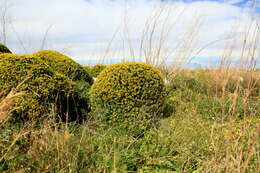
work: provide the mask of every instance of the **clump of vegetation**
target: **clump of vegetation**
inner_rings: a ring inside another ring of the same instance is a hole
[[[75,82],[75,86],[77,91],[77,97],[76,97],[69,101],[70,103],[66,105],[68,105],[67,109],[68,109],[74,113],[72,114],[83,116],[85,113],[90,111],[89,100],[89,96],[88,94],[90,87],[93,83],[93,79],[91,75],[79,64],[67,56],[64,55],[58,52],[50,50],[42,50],[33,54],[33,56],[39,57],[53,72],[56,72],[64,75],[70,79],[74,82]]]
[[[179,90],[183,91],[185,90],[189,90],[193,92],[203,93],[206,94],[206,88],[202,82],[197,79],[193,76],[185,75],[181,74],[177,74],[172,80],[169,87],[170,87],[171,90]]]
[[[156,68],[144,63],[136,63],[128,62],[126,63],[121,63],[108,66],[100,73],[97,79],[91,88],[91,96],[94,110],[110,122],[126,122],[126,124],[133,122],[133,117],[140,119],[140,123],[143,122],[152,120],[159,115],[162,111],[162,107],[164,102],[165,90],[164,84],[160,72]]]
[[[83,67],[85,71],[88,71],[86,72],[90,74],[91,72],[91,66],[87,65],[82,65],[82,67]],[[92,76],[91,75],[91,77],[92,77]]]
[[[42,117],[47,114],[54,109],[63,119],[67,118],[69,120],[75,120],[79,119],[80,113],[80,107],[78,107],[80,95],[79,91],[76,86],[76,83],[69,78],[63,74],[51,71],[53,70],[50,67],[46,65],[46,61],[34,56],[30,56],[9,54],[2,54],[0,57],[0,81],[1,89],[0,98],[5,97],[11,90],[19,85],[17,92],[22,92],[25,94],[18,98],[13,106],[13,110],[14,118],[25,120],[34,118],[38,118]],[[88,104],[84,105],[84,109],[88,110]],[[68,118],[66,116],[68,112]]]
[[[100,73],[102,71],[106,68],[106,65],[101,64],[97,64],[92,67],[91,68],[91,75],[96,78]]]
[[[194,111],[205,118],[213,119],[220,118],[224,119],[230,116],[240,119],[247,116],[257,116],[259,110],[260,103],[255,100],[259,100],[258,95],[259,87],[257,78],[254,72],[250,72],[251,76],[247,71],[247,78],[244,74],[243,83],[240,81],[234,81],[233,76],[239,76],[236,74],[229,75],[232,77],[227,76],[223,77],[224,75],[221,71],[209,70],[196,70],[187,72],[188,71],[179,72],[172,80],[168,87],[169,92],[167,96],[167,104],[174,108],[173,114],[183,113],[187,111]],[[220,76],[219,80],[217,75]],[[242,74],[242,71],[238,72]],[[232,70],[229,71],[231,74]]]
[[[4,45],[5,44],[0,43],[0,54],[5,53],[13,53],[8,49],[9,48]]]
[[[88,83],[92,85],[93,81],[91,77],[82,66],[74,61],[70,58],[58,52],[50,50],[42,50],[33,54],[33,56],[38,57],[39,57],[46,62],[44,63],[49,66],[54,72],[58,72],[67,76],[74,81],[83,81]]]
[[[94,78],[96,78],[100,73],[102,71],[106,68],[106,65],[102,64],[97,64],[93,66],[85,66],[87,65],[83,66],[86,71]]]

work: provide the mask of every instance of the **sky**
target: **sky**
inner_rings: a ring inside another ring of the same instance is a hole
[[[256,23],[260,16],[260,0],[252,1],[254,0],[43,0],[0,0],[0,14],[3,7],[4,1],[8,1],[7,10],[8,22],[6,26],[7,34],[7,46],[14,52],[20,54],[30,54],[41,49],[49,49],[58,51],[69,56],[81,64],[111,63],[123,60],[132,61],[142,61],[146,58],[152,58],[157,56],[165,60],[169,63],[176,59],[186,58],[191,59],[196,63],[207,65],[207,63],[217,61],[222,56],[228,46],[232,46],[233,51],[231,57],[238,58],[241,51],[242,36],[248,31],[249,35],[253,33]],[[3,21],[0,20],[1,26]]]

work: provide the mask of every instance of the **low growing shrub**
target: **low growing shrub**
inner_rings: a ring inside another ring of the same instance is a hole
[[[77,87],[76,83],[66,76],[60,73],[54,72],[52,70],[49,66],[46,65],[45,61],[34,56],[17,55],[9,54],[2,54],[0,57],[0,85],[1,87],[0,98],[5,97],[9,92],[13,88],[19,86],[18,91],[25,93],[23,96],[19,97],[13,107],[14,117],[23,120],[35,118],[39,118],[45,115],[49,112],[54,110],[57,111],[62,118],[65,119],[68,112],[68,120],[78,120],[82,115],[80,111],[82,109],[89,111],[88,105],[84,101],[84,107],[80,107],[81,105],[80,94],[79,90]]]
[[[94,83],[93,82],[92,78],[81,65],[77,63],[70,58],[58,52],[50,50],[42,50],[33,54],[33,56],[38,57],[45,61],[46,65],[48,65],[54,72],[58,72],[67,76],[73,80],[74,81],[84,81],[90,84]]]
[[[127,62],[107,66],[99,75],[97,79],[91,88],[91,99],[94,107],[94,111],[103,116],[104,119],[112,123],[117,122],[121,122],[120,125],[126,126],[130,128],[137,128],[141,126],[150,122],[162,112],[162,107],[164,102],[165,90],[163,80],[159,71],[155,68],[149,65],[144,63],[139,63]]]
[[[83,67],[87,72],[88,73],[92,76],[90,77],[96,78],[97,78],[97,77],[100,73],[100,72],[106,68],[106,65],[101,64],[97,64],[93,66],[89,66],[85,65]]]
[[[92,77],[95,77],[96,78],[101,72],[102,71],[106,68],[106,65],[101,64],[97,64],[92,67],[91,68],[91,73]]]

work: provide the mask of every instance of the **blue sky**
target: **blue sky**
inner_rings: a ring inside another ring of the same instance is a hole
[[[192,2],[205,1],[209,1],[222,3],[226,3],[238,6],[243,6],[248,4],[248,2],[249,4],[251,0],[180,0],[180,1],[188,3]],[[173,0],[167,0],[170,1],[175,1]],[[166,0],[161,0],[164,1],[168,1]]]
[[[243,7],[255,5],[255,10],[258,12],[260,12],[260,1],[258,0],[178,0],[186,3],[199,2],[203,2],[201,1],[208,2],[206,1],[211,2],[216,2],[220,3],[229,4],[239,7]],[[177,1],[175,0],[161,0],[164,1]]]
[[[123,59],[128,60],[139,59],[143,59],[147,56],[155,56],[158,52],[160,37],[164,39],[160,54],[161,58],[168,58],[167,61],[174,57],[188,58],[194,56],[199,57],[200,61],[210,61],[222,56],[227,46],[232,44],[236,40],[231,57],[235,57],[239,56],[241,48],[241,35],[245,34],[247,27],[251,24],[252,20],[260,17],[260,0],[256,0],[254,5],[257,9],[252,9],[253,1],[249,0],[171,0],[164,1],[158,0],[50,0],[8,0],[8,19],[10,19],[7,26],[7,46],[16,53],[27,54],[32,53],[42,48],[56,50],[70,56],[75,60],[82,63],[100,62],[106,58],[106,62]],[[147,38],[141,47],[146,50],[139,51],[147,21],[151,23],[155,20],[155,16],[162,8],[164,9],[156,25],[156,31],[152,40],[152,45],[148,45]],[[167,34],[161,34],[163,29],[167,30]],[[0,14],[1,12],[1,5],[4,0],[0,0]],[[187,41],[188,37],[192,37],[192,40]],[[252,26],[256,26],[255,21]]]

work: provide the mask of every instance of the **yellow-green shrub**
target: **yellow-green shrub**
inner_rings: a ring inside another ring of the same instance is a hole
[[[100,72],[106,68],[106,65],[101,64],[97,64],[93,66],[89,66],[85,65],[83,67],[92,77],[96,78],[100,73]]]
[[[35,56],[39,57],[43,60],[45,61],[46,65],[48,65],[53,71],[61,73],[67,76],[73,80],[74,81],[84,81],[89,83],[92,84],[93,82],[92,78],[81,65],[77,63],[70,58],[58,52],[50,50],[42,50],[33,54],[33,56]]]
[[[106,68],[106,65],[101,64],[97,64],[92,67],[91,68],[91,73],[92,77],[95,77],[96,78],[101,72],[102,71]]]
[[[85,65],[81,66],[83,67],[85,71],[88,71],[86,72],[90,74],[91,72],[91,66]]]
[[[133,117],[140,122],[149,121],[158,115],[161,111],[164,100],[165,89],[162,77],[160,73],[156,68],[144,63],[126,62],[128,63],[121,63],[107,66],[98,76],[97,79],[91,88],[91,98],[93,105],[95,111],[101,115],[105,115],[106,119],[113,122],[126,122],[131,123]]]
[[[52,108],[58,112],[63,119],[67,112],[70,120],[77,120],[82,117],[78,114],[80,107],[78,107],[79,104],[77,100],[80,96],[77,88],[75,83],[69,78],[61,73],[53,72],[51,68],[44,63],[46,62],[37,57],[33,56],[22,55],[6,54],[0,54],[0,98],[6,96],[11,89],[21,85],[18,89],[18,92],[22,92],[26,93],[15,102],[13,114],[19,119],[38,118],[44,115],[48,115]],[[84,105],[86,110],[88,110],[88,105]]]
[[[4,44],[0,43],[0,54],[5,53],[12,53]]]

